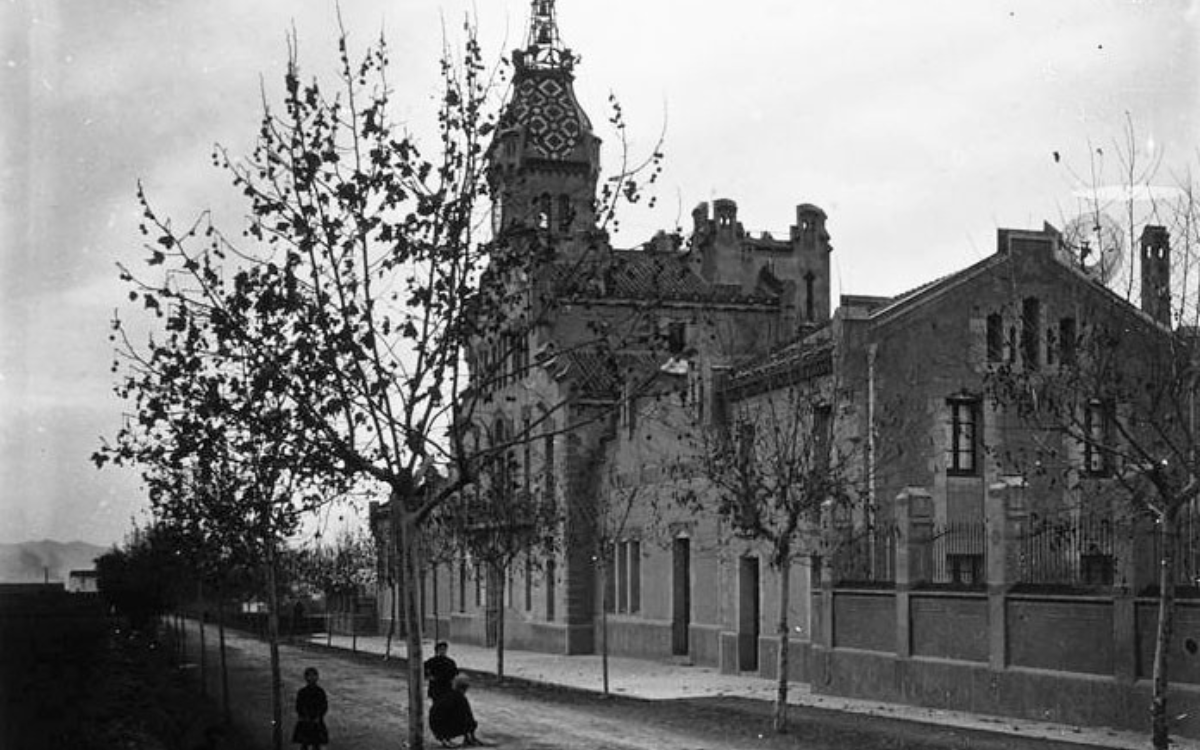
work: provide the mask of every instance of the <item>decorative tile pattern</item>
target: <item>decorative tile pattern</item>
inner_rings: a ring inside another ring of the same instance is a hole
[[[528,136],[527,146],[537,155],[547,159],[562,160],[568,157],[579,141],[583,128],[579,115],[566,85],[556,78],[548,77],[537,78],[531,77],[520,82],[515,99],[513,113],[517,122],[526,125]]]

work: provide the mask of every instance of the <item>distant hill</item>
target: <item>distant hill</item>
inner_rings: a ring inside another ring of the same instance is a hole
[[[0,544],[0,582],[15,583],[40,583],[47,579],[51,582],[66,582],[70,570],[82,570],[95,568],[94,559],[108,551],[108,548],[78,541],[64,543],[50,540]]]

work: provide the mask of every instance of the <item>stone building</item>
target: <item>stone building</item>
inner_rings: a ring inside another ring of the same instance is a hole
[[[1060,233],[1048,225],[1041,231],[999,230],[997,251],[987,259],[893,298],[844,296],[828,326],[731,376],[743,389],[766,371],[789,373],[792,381],[823,382],[840,445],[862,446],[861,502],[841,517],[825,518],[819,559],[810,568],[810,634],[796,634],[800,655],[790,672],[819,692],[1053,721],[1145,728],[1157,621],[1160,531],[1136,496],[1135,455],[1152,443],[1144,435],[1168,431],[1171,408],[1191,414],[1192,393],[1153,366],[1181,356],[1171,327],[1169,238],[1163,227],[1146,227],[1140,239],[1141,306],[1130,305],[1073,258]],[[1175,729],[1194,736],[1200,728],[1186,719],[1200,696],[1194,642],[1172,646],[1173,714],[1186,716]],[[1015,383],[1047,400],[1071,397],[1076,428],[1040,424],[1000,390]],[[1182,551],[1171,574],[1182,591],[1193,591],[1197,574],[1193,520],[1185,508]],[[1200,612],[1194,599],[1179,600],[1176,622],[1190,632]],[[1069,379],[1085,357],[1103,378]],[[1178,446],[1193,443],[1185,424],[1178,424]],[[754,550],[746,546],[726,561],[729,568]],[[770,634],[757,634],[763,656],[771,650]],[[728,631],[736,634],[743,620],[727,618]],[[1149,403],[1173,392],[1176,404]],[[743,396],[730,389],[730,413]],[[1064,382],[1065,393],[1047,384]]]
[[[533,545],[505,570],[491,570],[466,556],[430,560],[420,596],[427,634],[492,644],[502,615],[506,646],[565,654],[612,653],[691,662],[774,676],[781,579],[762,544],[733,534],[728,519],[703,511],[705,436],[733,426],[772,393],[799,386],[808,390],[811,420],[828,423],[831,444],[853,459],[857,504],[810,518],[810,545],[789,570],[786,603],[794,653],[788,673],[819,692],[1052,720],[1143,726],[1155,613],[1146,592],[1154,570],[1152,545],[1121,512],[1108,458],[1092,446],[1046,440],[986,394],[996,373],[1056,368],[1078,356],[1076,341],[1101,323],[1144,332],[1146,341],[1169,335],[1170,251],[1165,229],[1149,227],[1142,237],[1142,306],[1123,301],[1071,257],[1058,230],[999,230],[997,252],[972,266],[893,297],[843,295],[831,312],[830,239],[823,210],[804,202],[781,237],[745,231],[732,199],[696,207],[688,240],[663,233],[633,250],[611,247],[597,190],[602,145],[573,92],[575,56],[559,42],[552,0],[534,0],[527,46],[513,54],[512,95],[487,155],[498,246],[489,278],[511,312],[494,326],[482,325],[468,358],[478,405],[462,428],[505,459],[506,480],[523,499],[557,509],[556,547]],[[1178,646],[1176,680],[1200,685],[1200,668],[1185,645]],[[1100,430],[1119,415],[1100,400],[1089,417]],[[1181,604],[1180,622],[1200,626],[1200,609]],[[372,527],[385,539],[387,512],[375,512]],[[380,613],[389,618],[390,596],[382,591]],[[1200,694],[1182,690],[1188,708]]]
[[[647,418],[638,430],[639,415],[655,406],[686,429],[716,396],[715,375],[829,320],[829,241],[822,209],[805,203],[796,208],[796,223],[779,240],[764,232],[752,237],[738,220],[736,202],[725,199],[695,208],[691,243],[663,232],[635,249],[617,249],[610,244],[597,192],[601,143],[573,92],[575,57],[559,40],[552,2],[534,1],[526,47],[513,53],[512,91],[487,155],[496,247],[487,278],[510,312],[498,323],[483,322],[470,353],[471,387],[479,398],[466,426],[484,450],[492,447],[512,464],[509,480],[520,495],[559,509],[558,549],[544,555],[534,547],[497,580],[497,573],[465,557],[431,566],[423,593],[428,631],[486,643],[495,638],[496,596],[503,582],[505,643],[563,653],[592,653],[596,648],[596,621],[607,600],[596,578],[597,499],[613,476],[640,482],[672,457],[682,437]],[[630,564],[636,569],[641,556],[629,554],[631,539],[621,539],[623,583],[610,585],[610,610],[620,595],[623,610],[646,608],[617,630],[616,647],[628,653],[656,654],[662,632],[677,631],[676,652],[689,653],[686,611],[705,612],[707,596],[696,596],[689,608],[656,595],[652,583],[629,604]],[[387,539],[387,512],[376,506],[371,521],[378,539]],[[394,609],[390,590],[380,595],[380,616],[386,620]],[[681,587],[676,596],[688,596],[692,587]],[[645,451],[635,437],[654,445]]]

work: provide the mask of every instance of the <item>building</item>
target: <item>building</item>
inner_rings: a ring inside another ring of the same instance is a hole
[[[1155,531],[1130,512],[1104,441],[1050,439],[995,396],[995,384],[1014,371],[1035,379],[1075,361],[1088,334],[1110,326],[1153,348],[1170,339],[1170,249],[1165,230],[1149,226],[1142,237],[1142,305],[1129,305],[1079,262],[1057,230],[999,230],[996,253],[966,268],[894,297],[843,295],[831,313],[830,239],[823,210],[803,202],[782,238],[744,230],[732,199],[697,206],[688,240],[662,233],[634,250],[611,247],[597,193],[601,144],[572,90],[575,58],[559,41],[552,0],[535,0],[526,48],[514,53],[513,93],[488,154],[498,249],[488,280],[509,302],[511,315],[481,328],[469,355],[478,406],[461,427],[499,458],[499,483],[520,498],[556,509],[558,546],[532,545],[500,569],[464,555],[430,558],[420,597],[426,632],[450,639],[569,654],[598,652],[668,658],[773,676],[778,640],[772,625],[786,605],[794,652],[788,674],[818,692],[1057,721],[1143,727],[1154,629]],[[807,519],[807,545],[782,578],[762,543],[736,534],[728,518],[703,510],[714,490],[702,466],[705,436],[736,426],[775,393],[804,391],[813,435],[828,435],[828,448],[852,459],[857,503],[823,509]],[[1200,667],[1195,641],[1184,640],[1172,655],[1176,713],[1195,714]],[[1105,436],[1121,414],[1116,402],[1096,395],[1080,417]],[[1200,606],[1180,604],[1180,626],[1200,625]],[[388,538],[386,512],[371,514],[377,537]],[[384,620],[394,608],[386,590],[379,599]],[[1138,368],[1132,356],[1113,373]]]
[[[802,203],[784,240],[745,231],[732,199],[695,209],[691,244],[664,232],[633,250],[611,247],[597,189],[601,143],[573,92],[575,57],[559,40],[552,2],[534,2],[526,47],[513,54],[512,94],[488,153],[494,229],[499,240],[487,281],[511,304],[512,313],[494,326],[484,322],[469,354],[473,389],[481,396],[467,426],[481,445],[505,452],[516,492],[559,509],[559,550],[540,557],[532,553],[505,572],[503,580],[473,559],[439,560],[431,568],[423,595],[427,631],[488,643],[495,638],[496,594],[503,584],[506,643],[565,653],[591,653],[597,648],[597,615],[622,596],[613,633],[626,652],[651,654],[675,632],[674,651],[689,654],[688,635],[704,621],[682,618],[692,608],[646,593],[629,598],[632,538],[622,539],[624,583],[600,586],[596,567],[597,506],[611,481],[636,481],[662,474],[679,438],[647,414],[657,408],[678,425],[708,418],[722,372],[794,338],[798,331],[824,324],[829,316],[829,238],[822,209]],[[659,466],[638,445],[647,429],[658,430]],[[677,527],[676,556],[683,561],[691,521]],[[386,512],[376,508],[372,523],[380,540],[388,537]],[[380,610],[385,620],[393,608],[389,591],[381,592]],[[638,617],[624,618],[642,600],[648,604]],[[651,601],[679,614],[648,608]],[[688,597],[690,588],[679,588],[676,597]]]

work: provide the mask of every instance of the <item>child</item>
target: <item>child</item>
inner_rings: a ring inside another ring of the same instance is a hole
[[[462,735],[464,746],[477,746],[483,744],[476,737],[477,723],[466,695],[469,685],[466,675],[458,674],[452,679],[452,689],[446,694],[438,698],[431,707],[429,717],[429,727],[443,747],[457,747],[451,741]]]
[[[324,719],[328,707],[326,693],[317,683],[319,679],[318,670],[310,666],[304,672],[305,686],[298,691],[295,706],[298,720],[293,733],[292,742],[301,745],[301,750],[317,750],[320,746],[328,743],[328,734]]]

